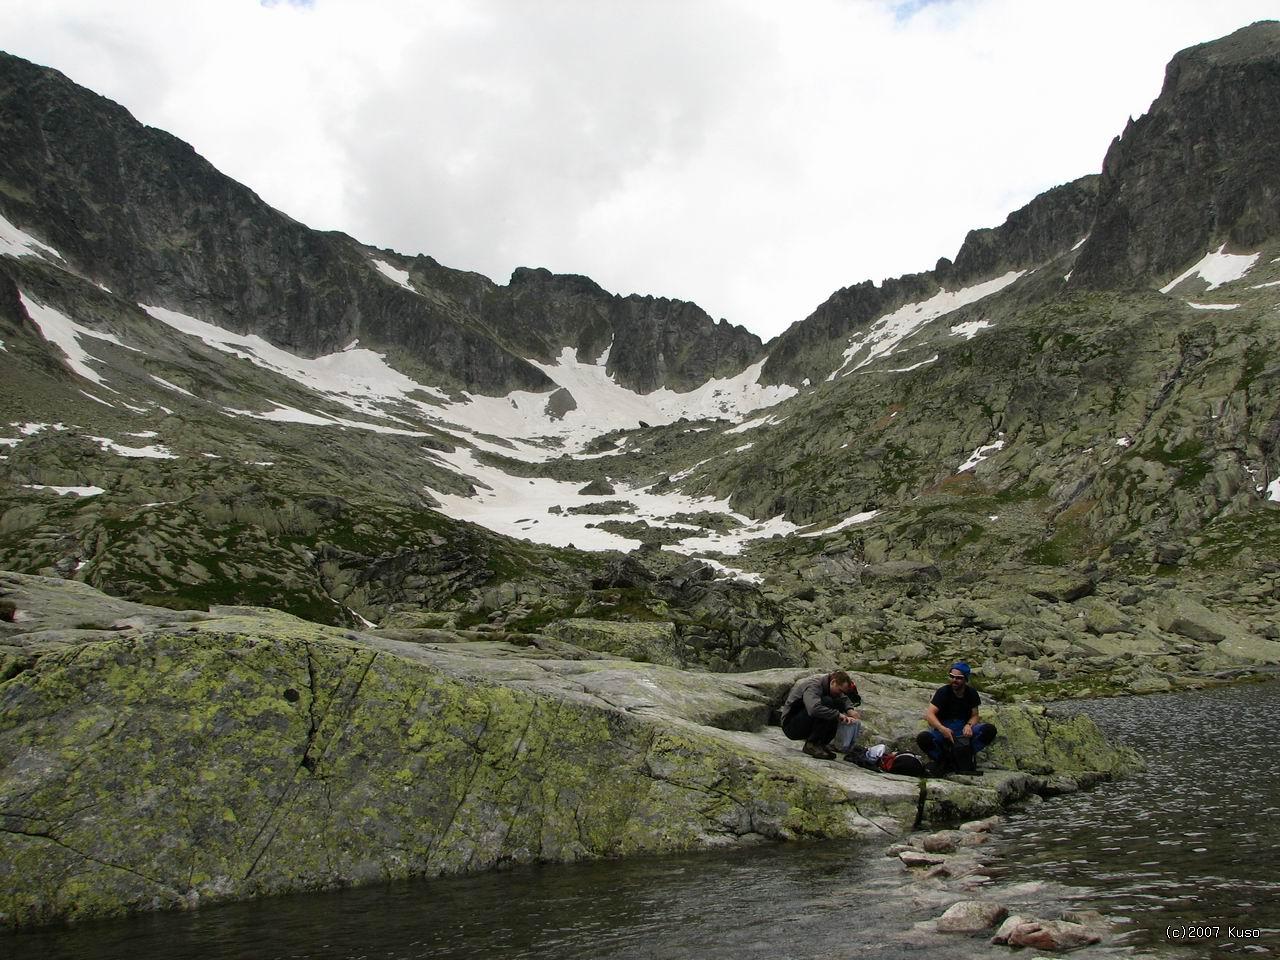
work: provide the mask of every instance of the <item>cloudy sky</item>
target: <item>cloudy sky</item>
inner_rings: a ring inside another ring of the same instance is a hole
[[[1042,190],[1098,169],[1110,140],[1155,97],[1172,53],[1279,13],[1273,0],[688,0],[207,0],[0,0],[2,49],[55,68],[187,141],[217,166],[299,221],[505,281],[518,264],[588,275],[610,291],[688,299],[767,338],[807,315],[838,287],[930,268],[939,256],[954,256],[968,228],[995,225]]]

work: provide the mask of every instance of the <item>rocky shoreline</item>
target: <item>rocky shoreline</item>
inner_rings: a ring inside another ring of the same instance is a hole
[[[0,642],[4,679],[0,686],[0,878],[2,925],[15,927],[406,878],[471,873],[517,863],[572,861],[796,839],[899,837],[915,828],[992,815],[1022,797],[1068,791],[1133,768],[1137,757],[1108,744],[1085,718],[1052,718],[1041,707],[992,706],[1001,731],[986,777],[920,781],[807,758],[769,720],[803,667],[714,675],[609,657],[552,638],[480,639],[464,631],[345,632],[260,608],[213,608],[207,613],[168,610],[114,599],[72,581],[3,573],[0,586],[9,605]],[[912,743],[931,685],[887,675],[859,675],[867,742]]]
[[[946,829],[915,831],[884,849],[886,863],[872,868],[877,895],[899,902],[903,917],[931,914],[933,918],[911,922],[898,931],[876,931],[881,939],[921,949],[963,949],[971,956],[1000,955],[987,946],[1061,953],[1088,947],[1090,958],[1119,957],[1142,960],[1125,942],[1123,921],[1075,905],[1076,892],[1037,879],[1011,879],[998,863],[999,830],[1003,817],[996,815]]]

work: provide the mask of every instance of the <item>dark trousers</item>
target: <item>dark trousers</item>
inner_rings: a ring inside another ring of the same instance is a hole
[[[941,759],[945,739],[939,731],[931,728],[917,735],[917,745],[935,760]],[[994,724],[980,722],[973,727],[972,747],[975,754],[990,744],[996,737],[997,729]],[[944,721],[944,723],[954,734],[959,735],[966,723],[965,719],[955,721]]]
[[[840,722],[836,718],[828,719],[812,717],[806,709],[802,698],[794,702],[783,719],[782,726],[785,735],[792,740],[803,740],[825,746],[834,736]],[[839,712],[841,703],[832,697],[822,697],[821,704]]]

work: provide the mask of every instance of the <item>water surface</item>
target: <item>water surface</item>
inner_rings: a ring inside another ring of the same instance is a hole
[[[1280,956],[1280,691],[1278,682],[1196,692],[1081,702],[1056,708],[1088,713],[1112,739],[1136,748],[1148,762],[1147,772],[1087,792],[1054,800],[1009,819],[1001,830],[1007,866],[1014,871],[1087,888],[1086,899],[1104,913],[1126,918],[1132,928],[1131,942],[1153,950],[1182,945],[1199,957]],[[1257,937],[1233,936],[1231,930],[1258,931]]]

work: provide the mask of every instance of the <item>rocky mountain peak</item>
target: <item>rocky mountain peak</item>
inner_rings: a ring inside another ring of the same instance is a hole
[[[1280,159],[1274,144],[1275,117],[1280,116],[1280,22],[1261,21],[1223,38],[1183,50],[1170,61],[1161,93],[1147,114],[1129,123],[1107,152],[1098,189],[1098,219],[1073,271],[1072,284],[1095,289],[1149,285],[1220,244],[1247,249],[1280,231]]]

